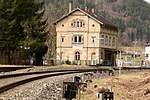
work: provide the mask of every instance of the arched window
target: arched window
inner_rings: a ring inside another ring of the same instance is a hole
[[[84,22],[80,21],[80,27],[83,27],[83,23]]]
[[[71,27],[74,28],[72,27],[82,28],[80,27],[84,28],[85,24],[84,20],[80,19],[76,18],[78,19],[73,19],[71,22]]]
[[[76,21],[74,19],[74,27],[76,27]]]
[[[75,60],[80,60],[80,52],[76,51],[78,52],[75,52]]]

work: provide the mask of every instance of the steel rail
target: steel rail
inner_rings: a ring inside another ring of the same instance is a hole
[[[109,67],[111,68],[86,68],[72,69],[73,68],[65,69],[56,69],[58,68],[55,69],[43,71],[26,72],[20,73],[10,74],[0,75],[0,79],[8,78],[13,77],[15,77],[27,75],[39,74],[48,73],[57,72],[72,71],[80,71],[78,70],[82,71],[86,71],[89,70],[94,71],[101,70],[102,71],[106,71],[111,70],[109,71],[114,70],[119,70],[119,68],[117,67],[111,67],[113,68]],[[123,67],[120,69],[127,70],[131,70],[135,69],[137,70],[148,69],[146,70],[150,69],[150,67]]]
[[[32,77],[25,79],[16,81],[12,83],[10,83],[6,85],[0,87],[0,93],[4,92],[17,86],[27,83],[32,81],[37,80],[44,78],[57,76],[62,75],[69,74],[78,73],[82,73],[79,71],[80,72],[76,71],[71,71],[73,72],[65,72],[55,73],[51,74],[53,73],[37,76]]]
[[[37,74],[37,76],[33,76],[32,78],[32,76],[29,78],[18,80],[14,82],[10,83],[7,84],[0,87],[0,93],[1,93],[8,90],[20,85],[27,83],[32,81],[37,80],[44,78],[56,76],[68,74],[81,73],[86,72],[101,71],[110,71],[108,69],[102,68],[104,69],[97,68],[95,69],[82,69],[68,70],[61,70],[49,71],[45,73],[44,72],[43,70],[41,73],[39,72],[34,72],[34,75],[36,73],[40,73],[40,74],[43,73],[45,74],[43,76],[43,74],[39,76],[39,74]],[[20,76],[20,74],[16,74],[13,76]],[[26,73],[22,73],[26,75],[28,74]],[[47,73],[50,72],[52,73]],[[32,74],[31,72],[30,74]]]
[[[1,67],[0,65],[0,72],[6,72],[18,70],[30,68],[33,68],[29,66],[30,67],[26,66],[28,67]]]
[[[79,69],[56,69],[43,71],[39,71],[29,72],[18,73],[10,74],[0,75],[0,79],[8,78],[13,77],[23,76],[27,75],[40,74],[47,73],[58,72],[71,71],[86,71],[88,70],[95,71],[99,70],[106,71],[110,69],[106,68],[85,68],[87,69],[83,68],[85,69],[81,68]]]

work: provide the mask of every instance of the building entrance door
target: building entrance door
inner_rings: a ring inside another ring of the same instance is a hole
[[[110,50],[105,50],[105,59],[106,65],[113,66],[114,64],[115,57],[114,56],[114,52]]]

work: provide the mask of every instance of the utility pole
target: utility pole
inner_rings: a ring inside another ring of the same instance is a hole
[[[135,41],[137,40],[133,41],[134,46],[134,50],[133,53],[134,51],[133,60],[133,66],[135,66],[135,48],[137,41]]]
[[[119,59],[120,57],[119,66],[119,75],[121,75],[121,69],[122,65],[121,54],[121,49],[120,51],[120,55]]]

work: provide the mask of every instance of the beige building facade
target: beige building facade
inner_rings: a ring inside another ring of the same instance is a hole
[[[117,39],[118,27],[112,24],[103,18],[99,16],[98,16],[94,13],[92,13],[90,14],[84,11],[79,8],[77,8],[75,9],[66,15],[59,19],[54,22],[55,27],[56,25],[57,39],[57,55],[56,53],[57,58],[55,59],[62,61],[70,60],[73,64],[90,65],[102,64],[102,62],[106,61],[110,64],[109,65],[115,65],[116,51],[117,46],[116,45]]]

